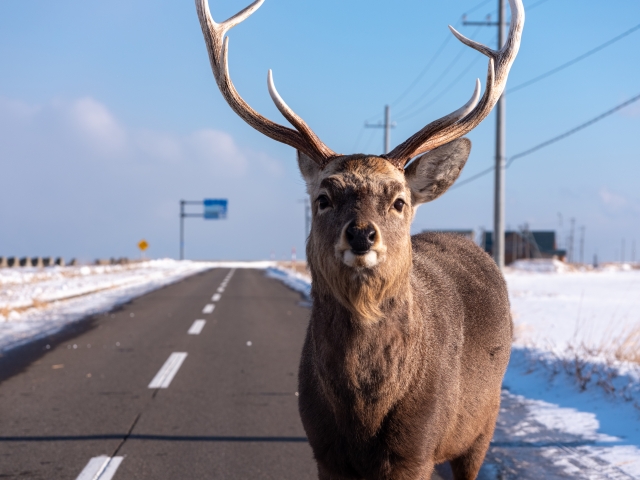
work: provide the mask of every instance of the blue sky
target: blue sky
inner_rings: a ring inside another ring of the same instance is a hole
[[[192,1],[113,0],[108,2],[3,0],[0,4],[0,152],[3,182],[0,191],[0,255],[56,255],[84,258],[136,255],[136,242],[147,238],[151,257],[178,256],[178,200],[229,197],[229,220],[222,221],[186,220],[187,257],[251,259],[288,256],[292,246],[304,250],[304,186],[298,174],[293,149],[262,136],[236,117],[223,100],[214,83]],[[393,146],[432,120],[459,107],[470,97],[476,76],[484,82],[487,60],[452,38],[413,89],[397,102],[450,35],[447,24],[459,25],[461,33],[493,46],[495,28],[460,26],[462,13],[477,21],[494,12],[497,0],[372,2],[268,0],[251,18],[230,32],[230,71],[238,91],[257,111],[286,125],[270,100],[266,85],[267,70],[272,67],[279,92],[331,149],[344,153],[381,153],[382,131],[362,128],[365,121],[380,121],[386,103],[398,124],[391,134]],[[633,240],[640,259],[640,102],[573,136],[514,163],[507,173],[507,225],[514,227],[527,223],[534,229],[557,229],[565,239],[571,217],[586,228],[585,257],[615,260],[625,239],[628,260]],[[583,61],[508,97],[507,151],[510,156],[567,130],[640,93],[640,31]],[[636,1],[524,0],[527,16],[521,51],[508,81],[513,87],[559,65],[640,23],[640,4]],[[414,223],[414,231],[433,228],[492,228],[492,175],[488,175],[420,208]],[[494,121],[493,114],[469,135],[474,147],[461,180],[493,164]],[[221,21],[247,5],[246,0],[210,1],[213,17]]]

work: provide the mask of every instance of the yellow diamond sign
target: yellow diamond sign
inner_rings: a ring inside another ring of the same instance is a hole
[[[144,252],[148,247],[149,245],[147,241],[143,239],[138,244],[138,248],[142,251]]]

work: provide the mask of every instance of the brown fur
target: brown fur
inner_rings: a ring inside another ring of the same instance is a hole
[[[405,174],[380,157],[352,156],[338,159],[321,170],[302,156],[298,160],[313,201],[322,193],[331,198],[331,207],[321,211],[314,202],[312,231],[307,244],[307,256],[312,275],[313,308],[299,371],[299,405],[301,417],[316,459],[320,479],[429,479],[435,464],[450,460],[456,479],[475,479],[491,439],[499,407],[501,382],[509,358],[512,329],[505,283],[493,260],[471,242],[455,236],[434,234],[410,236],[410,225],[418,202],[432,200],[455,181],[470,149],[466,139],[425,155]],[[357,262],[351,267],[342,260],[344,226],[351,221],[375,224],[377,264],[369,267]],[[420,177],[421,172],[438,176],[438,189]],[[407,202],[402,213],[392,208],[397,197]]]

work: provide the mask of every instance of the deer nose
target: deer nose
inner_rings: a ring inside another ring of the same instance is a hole
[[[364,255],[370,250],[376,239],[376,229],[370,224],[363,226],[357,226],[355,222],[353,222],[346,228],[346,236],[353,253],[357,255]]]

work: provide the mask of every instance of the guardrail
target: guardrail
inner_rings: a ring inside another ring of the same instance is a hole
[[[58,266],[75,266],[81,264],[74,258],[67,263],[62,257],[8,257],[0,256],[0,268],[10,268],[29,267],[42,268]],[[95,265],[122,265],[137,262],[141,260],[131,260],[125,257],[119,257],[121,258],[97,259],[92,263]]]

